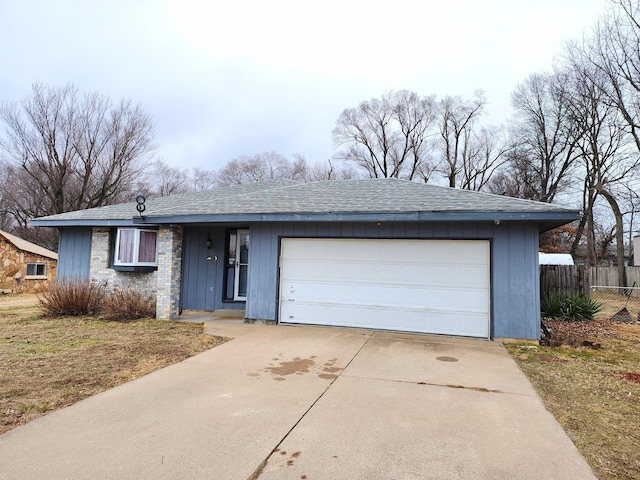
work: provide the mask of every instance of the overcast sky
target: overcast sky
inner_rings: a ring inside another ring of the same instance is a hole
[[[566,40],[587,34],[606,5],[606,0],[481,0],[307,1],[89,0],[0,0],[0,101],[18,101],[29,94],[33,81],[58,86],[71,82],[84,91],[97,91],[116,99],[126,96],[141,104],[155,121],[159,157],[173,166],[218,169],[234,157],[274,150],[288,157],[299,152],[311,162],[328,160],[334,152],[330,134],[341,111],[389,90],[409,89],[422,94],[471,96],[477,88],[486,92],[491,123],[503,123],[510,114],[509,94],[528,74],[549,68]]]

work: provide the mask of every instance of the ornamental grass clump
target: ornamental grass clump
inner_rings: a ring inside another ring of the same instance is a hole
[[[39,296],[40,304],[44,312],[44,316],[84,316],[95,315],[100,312],[102,300],[104,296],[104,288],[98,284],[86,281],[70,280],[72,281],[58,281],[52,284],[43,292]]]
[[[128,321],[146,318],[155,318],[156,308],[156,303],[152,296],[148,294],[144,294],[129,288],[114,290],[106,294],[102,303],[101,318],[112,321]]]
[[[580,295],[572,295],[561,293],[554,293],[541,301],[541,317],[562,320],[593,320],[595,314],[601,310],[602,305],[588,297]]]

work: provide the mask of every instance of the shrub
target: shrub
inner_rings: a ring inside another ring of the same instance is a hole
[[[592,320],[595,314],[602,308],[602,304],[596,302],[588,297],[579,295],[570,295],[562,293],[556,293],[550,295],[541,301],[541,315],[546,318],[560,319],[565,320]]]
[[[156,303],[152,296],[144,294],[127,288],[128,289],[116,290],[112,291],[107,294],[103,301],[101,317],[106,320],[119,321],[127,321],[145,318],[154,318],[156,311]]]
[[[74,280],[72,281],[58,281],[49,285],[39,296],[40,303],[44,311],[44,316],[77,316],[94,315],[99,313],[102,299],[104,291],[103,287],[91,282]]]

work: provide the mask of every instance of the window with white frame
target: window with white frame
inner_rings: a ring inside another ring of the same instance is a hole
[[[117,233],[114,256],[114,265],[127,266],[157,266],[157,236],[158,232],[154,230],[130,228],[119,228]]]
[[[33,277],[37,276],[42,277],[46,276],[46,264],[42,263],[26,263],[26,277]]]

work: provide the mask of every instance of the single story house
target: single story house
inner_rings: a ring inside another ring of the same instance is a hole
[[[486,338],[539,339],[539,295],[538,234],[579,218],[580,211],[555,205],[395,179],[374,179],[301,183],[282,179],[152,199],[55,215],[32,220],[34,226],[60,227],[58,277],[90,279],[114,288],[127,285],[146,290],[157,296],[157,318],[176,319],[183,309],[243,309],[246,319],[286,323],[360,327]]]
[[[37,293],[43,290],[47,283],[55,278],[58,257],[56,253],[4,231],[0,230],[0,254],[1,258],[0,269],[0,293]]]

